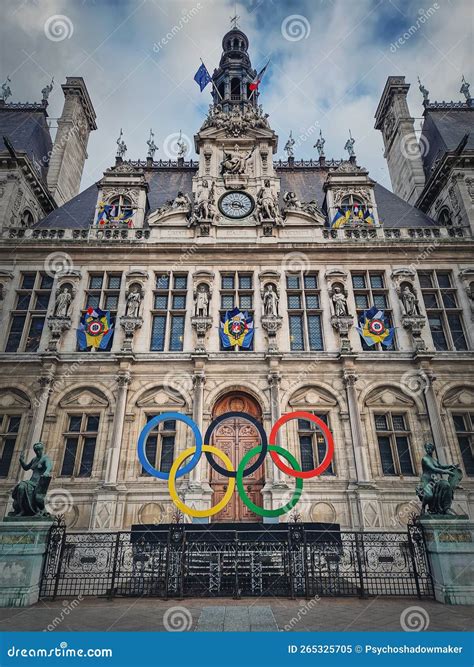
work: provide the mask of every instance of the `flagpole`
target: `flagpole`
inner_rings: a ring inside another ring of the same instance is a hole
[[[253,90],[252,91],[250,96],[248,99],[249,102],[252,98],[256,90],[258,90],[258,85],[257,83],[257,88]],[[268,60],[267,63],[263,69],[264,69],[264,74],[270,62],[270,60]],[[263,80],[263,76],[262,74],[262,78]],[[259,84],[261,81],[260,79],[260,81]]]
[[[214,88],[219,96],[220,100],[223,101],[223,97],[221,95],[219,91],[215,85],[213,78],[211,76],[211,82]],[[201,63],[202,63],[208,73],[208,70],[202,58],[200,58]]]

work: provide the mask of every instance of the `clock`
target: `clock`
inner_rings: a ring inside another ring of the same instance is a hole
[[[240,219],[250,215],[254,208],[254,202],[251,196],[244,192],[240,191],[233,191],[224,194],[220,199],[219,204],[219,209],[224,216],[234,219]]]

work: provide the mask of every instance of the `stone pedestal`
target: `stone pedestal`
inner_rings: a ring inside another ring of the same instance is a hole
[[[421,517],[420,522],[423,529],[433,580],[435,596],[438,601],[445,604],[474,604],[474,522],[469,520],[466,516],[433,516]]]
[[[52,520],[13,520],[0,522],[0,607],[24,607],[32,605],[38,601],[41,575],[47,546],[49,530],[52,524]]]

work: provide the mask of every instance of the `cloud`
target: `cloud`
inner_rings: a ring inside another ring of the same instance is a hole
[[[412,85],[409,95],[410,108],[419,130],[422,107],[416,80],[418,74],[434,99],[458,99],[462,72],[469,80],[472,34],[467,33],[471,12],[469,0],[429,0],[421,7],[419,0],[295,0],[288,2],[273,0],[248,0],[238,5],[239,24],[249,37],[253,65],[260,68],[269,57],[272,62],[261,86],[261,101],[279,138],[279,156],[289,133],[308,137],[298,142],[296,157],[316,157],[314,128],[322,127],[328,157],[341,158],[350,127],[355,140],[358,162],[368,168],[372,177],[389,186],[381,136],[373,127],[375,110],[388,75],[403,74]],[[165,157],[162,144],[167,136],[180,130],[191,137],[200,127],[210,99],[209,87],[201,94],[192,78],[202,57],[210,71],[219,64],[222,39],[234,10],[234,2],[206,0],[82,0],[14,0],[6,5],[1,31],[4,76],[11,74],[13,101],[39,100],[41,89],[54,74],[56,83],[48,110],[54,126],[63,106],[60,84],[68,76],[83,76],[97,112],[98,130],[91,135],[82,186],[87,186],[101,177],[104,170],[113,163],[119,129],[123,127],[129,158],[145,158],[147,133],[153,128],[159,148],[156,158]],[[46,38],[44,23],[53,15],[67,16],[75,29],[71,37],[56,42]],[[310,33],[297,40],[284,39],[282,24],[291,14],[305,17]],[[409,30],[411,36],[394,50],[391,46]],[[430,16],[421,22],[422,14]]]

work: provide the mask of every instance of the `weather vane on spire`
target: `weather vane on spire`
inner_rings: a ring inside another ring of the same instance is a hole
[[[238,28],[238,24],[237,23],[240,18],[241,17],[237,15],[237,3],[234,3],[234,16],[230,18],[231,23],[231,27],[232,29],[236,29]]]

